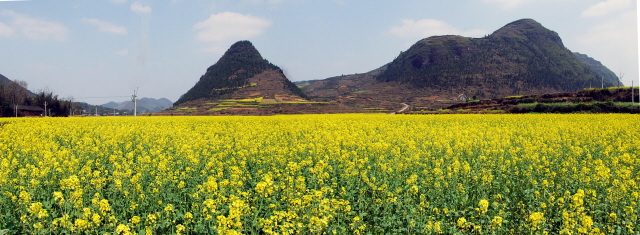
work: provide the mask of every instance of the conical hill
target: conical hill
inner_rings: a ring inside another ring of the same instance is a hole
[[[272,64],[261,56],[257,49],[248,41],[239,41],[232,45],[216,63],[208,68],[206,72],[195,85],[175,102],[174,105],[178,105],[186,102],[200,99],[213,100],[236,98],[242,99],[263,97],[264,98],[271,98],[277,95],[289,95],[293,96],[304,97],[304,93],[290,81],[286,77],[280,68]]]

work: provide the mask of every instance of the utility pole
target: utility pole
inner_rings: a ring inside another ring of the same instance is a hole
[[[15,117],[19,117],[17,115],[18,109],[18,105],[16,105],[15,108]]]
[[[138,88],[137,87],[135,91],[134,89],[134,95],[132,96],[132,100],[134,103],[134,119],[136,118],[137,114],[137,92]]]
[[[98,116],[97,107],[96,105],[95,112],[95,116],[97,117]]]
[[[47,116],[47,107],[46,109],[47,105],[47,101],[44,102],[45,109],[43,110],[45,110],[44,115],[46,118]]]

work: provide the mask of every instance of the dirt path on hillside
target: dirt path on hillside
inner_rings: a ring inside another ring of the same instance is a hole
[[[392,114],[397,114],[405,112],[408,108],[409,109],[410,106],[408,104],[404,103],[399,103],[403,105],[403,107],[399,110],[395,112],[389,113]]]

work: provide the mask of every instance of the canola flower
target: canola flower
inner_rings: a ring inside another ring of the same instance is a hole
[[[640,198],[640,142],[636,115],[617,114],[521,115],[446,115],[428,116],[345,114],[341,115],[300,115],[261,117],[139,117],[63,118],[10,118],[1,120],[0,131],[0,233],[55,234],[259,234],[394,234],[450,234],[463,233],[486,234],[634,234],[640,231],[638,215]]]

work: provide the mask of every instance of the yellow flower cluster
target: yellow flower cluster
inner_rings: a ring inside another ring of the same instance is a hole
[[[466,233],[489,234],[633,234],[639,232],[640,172],[640,139],[636,115],[617,114],[521,115],[437,115],[421,116],[365,114],[342,114],[338,115],[299,115],[260,117],[138,117],[4,119],[0,129],[0,229],[29,234],[143,234],[329,234],[453,234]]]

